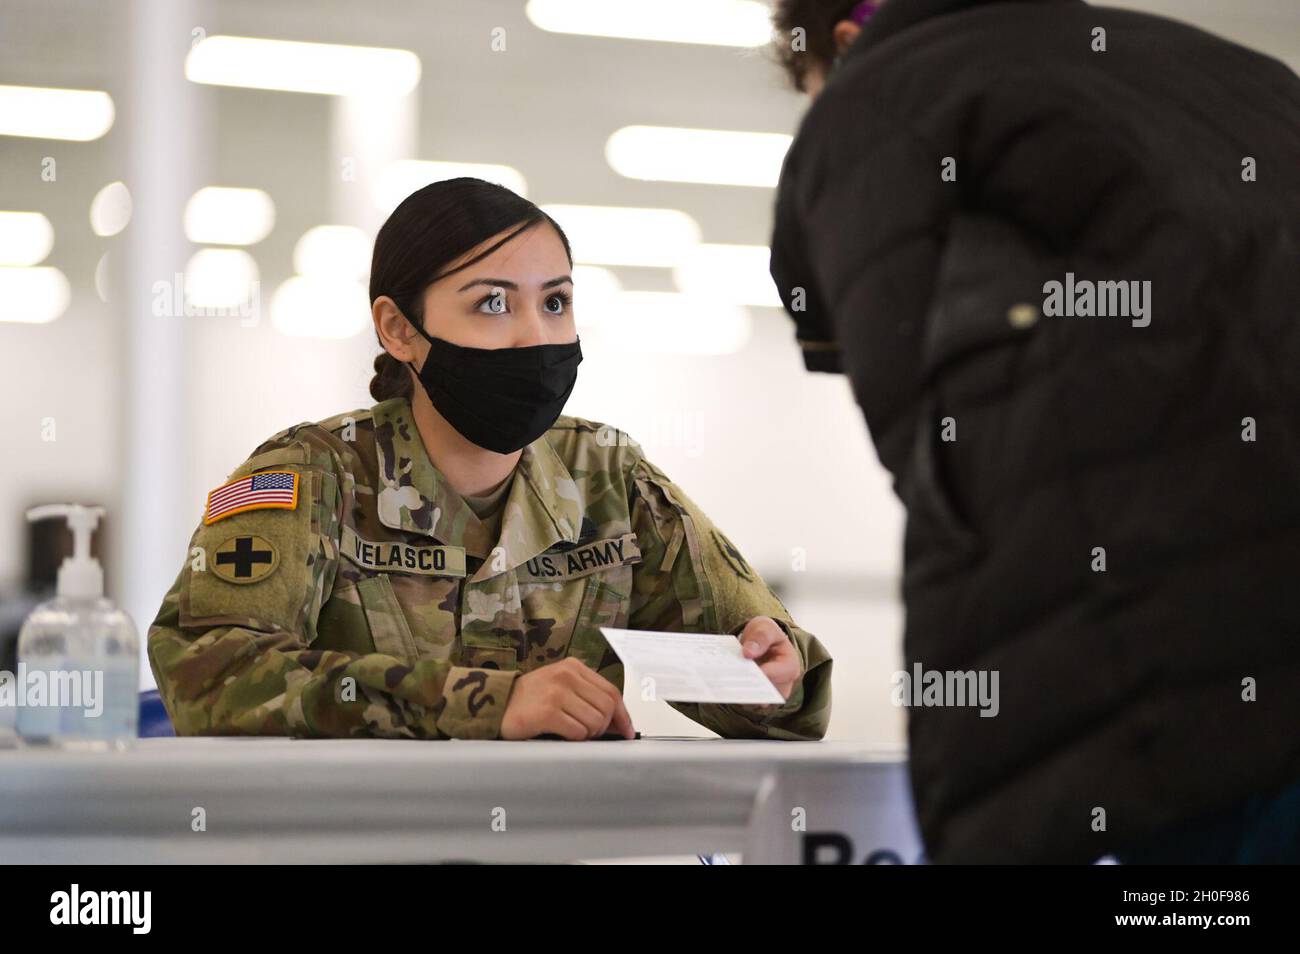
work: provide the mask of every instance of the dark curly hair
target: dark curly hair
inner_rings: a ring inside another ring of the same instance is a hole
[[[848,19],[850,13],[856,5],[856,0],[775,0],[772,20],[776,35],[773,42],[773,51],[777,60],[786,72],[795,90],[804,92],[808,68],[814,64],[828,70],[835,57],[834,27],[837,22]],[[804,49],[795,51],[793,42],[794,30],[799,28],[804,30]]]
[[[557,223],[533,203],[502,186],[476,178],[462,177],[432,183],[409,195],[389,216],[375,238],[369,282],[370,303],[382,295],[391,298],[409,321],[424,323],[424,292],[433,281],[462,270],[490,254],[515,235],[545,220],[557,231],[571,264],[572,255],[568,239]],[[413,380],[408,367],[384,350],[376,358],[369,390],[376,402],[412,394]],[[445,272],[448,265],[493,236],[510,229],[512,233],[474,257]]]

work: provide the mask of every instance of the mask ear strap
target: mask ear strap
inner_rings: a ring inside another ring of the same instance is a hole
[[[394,303],[394,307],[407,323],[422,336],[431,343],[434,340],[421,326],[410,319],[403,310]],[[418,380],[420,376],[420,370],[410,361],[401,362],[413,371]]]
[[[416,331],[427,340],[431,342],[434,340],[425,330],[421,325],[415,322],[394,302],[394,308],[403,319]]]
[[[413,329],[433,345],[435,339],[430,335],[418,324],[410,319],[401,308],[397,308],[398,313],[410,324]],[[412,361],[403,362],[415,373],[417,379],[420,375],[420,370],[416,368]]]

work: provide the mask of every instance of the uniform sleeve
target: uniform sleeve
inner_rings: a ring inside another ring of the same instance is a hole
[[[668,476],[647,460],[639,457],[628,475],[632,523],[644,559],[635,567],[629,628],[642,630],[739,634],[751,617],[771,617],[786,632],[800,655],[803,675],[784,705],[758,706],[669,702],[672,707],[723,737],[813,740],[824,737],[830,717],[832,659],[820,641],[794,623],[786,609],[730,541]]]
[[[148,656],[159,690],[178,735],[289,735],[305,737],[496,738],[516,673],[457,666],[443,660],[404,661],[387,654],[312,649],[318,618],[335,580],[343,502],[337,455],[310,442],[272,439],[232,475],[232,480],[259,471],[297,474],[298,494],[295,507],[246,510],[199,526],[191,540],[188,558],[148,632]],[[236,578],[241,547],[262,562],[245,564],[246,580]]]
[[[830,315],[808,256],[809,251],[800,210],[796,202],[794,189],[788,186],[778,192],[775,208],[770,257],[770,272],[783,304],[796,326],[796,342],[800,346],[805,366],[810,371],[843,372]]]
[[[911,430],[889,427],[915,405],[929,307],[957,184],[941,181],[941,152],[937,154],[907,128],[872,103],[848,102],[840,80],[823,94],[834,98],[815,106],[785,160],[778,190],[770,272],[795,326],[807,369],[847,372],[881,458],[894,471],[911,447]]]

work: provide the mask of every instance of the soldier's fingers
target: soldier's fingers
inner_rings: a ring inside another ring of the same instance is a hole
[[[582,722],[562,711],[558,711],[554,715],[551,725],[546,731],[553,732],[570,741],[580,741],[585,740],[589,737],[587,728]]]
[[[799,674],[799,665],[797,657],[781,654],[772,657],[759,662],[759,668],[775,682],[779,680],[790,681],[796,678]]]
[[[609,712],[611,719],[602,732],[611,730],[627,738],[633,738],[635,734],[630,715],[626,708],[621,691],[613,683],[584,664],[572,668],[576,678],[575,687],[582,684],[584,692],[594,692],[607,702],[608,708],[601,706],[602,711]],[[595,703],[591,696],[583,696],[589,700]]]
[[[742,631],[740,639],[745,657],[751,659],[761,657],[770,647],[779,642],[786,640],[785,634],[773,620],[767,617],[755,617],[748,622]]]
[[[768,667],[776,667],[776,672],[783,672],[788,668],[797,676],[801,668],[801,661],[797,650],[788,640],[774,644],[762,655],[754,660],[760,668],[767,672]]]
[[[757,661],[761,667],[767,664],[784,664],[792,666],[797,669],[800,665],[800,660],[798,652],[794,645],[787,640],[783,640],[771,646]]]
[[[588,684],[597,689],[614,700],[621,700],[622,696],[617,687],[607,679],[588,667],[584,668],[576,673]]]
[[[593,704],[597,704],[597,699],[601,700],[599,707],[605,712],[612,714],[617,705],[621,702],[621,694],[615,686],[591,669],[587,668],[580,671],[574,671],[572,684],[574,691],[579,692]]]
[[[618,700],[618,705],[615,711],[611,725],[610,730],[628,739],[635,738],[635,732],[630,715],[621,696]]]
[[[609,699],[612,706],[612,721],[610,730],[622,735],[626,738],[633,738],[635,733],[630,714],[626,707],[622,691],[607,679],[592,671],[591,675],[598,689],[605,697]]]
[[[760,669],[780,692],[787,698],[800,674],[797,662],[793,662],[783,659],[760,665]]]
[[[614,717],[620,700],[616,697],[612,698],[600,688],[585,682],[574,688],[574,694],[599,712],[604,721],[600,731],[604,732]]]
[[[564,701],[562,705],[562,712],[581,722],[587,731],[585,736],[589,738],[603,733],[610,722],[611,716],[586,699],[576,694],[571,694]]]

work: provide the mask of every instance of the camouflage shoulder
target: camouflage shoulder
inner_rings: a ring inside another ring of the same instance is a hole
[[[357,453],[355,443],[350,432],[359,427],[368,428],[371,420],[371,409],[367,408],[345,412],[317,422],[302,422],[284,429],[262,442],[242,465],[230,475],[234,478],[269,467],[293,465],[336,472],[352,470],[351,460]]]
[[[562,459],[568,463],[578,460],[601,460],[605,469],[620,471],[626,475],[644,456],[640,444],[628,433],[609,424],[573,416],[561,415],[547,433],[548,439]]]
[[[364,422],[368,423],[373,420],[374,408],[360,408],[338,414],[318,422],[314,425],[341,437],[346,440],[349,436],[346,432],[351,428]]]

